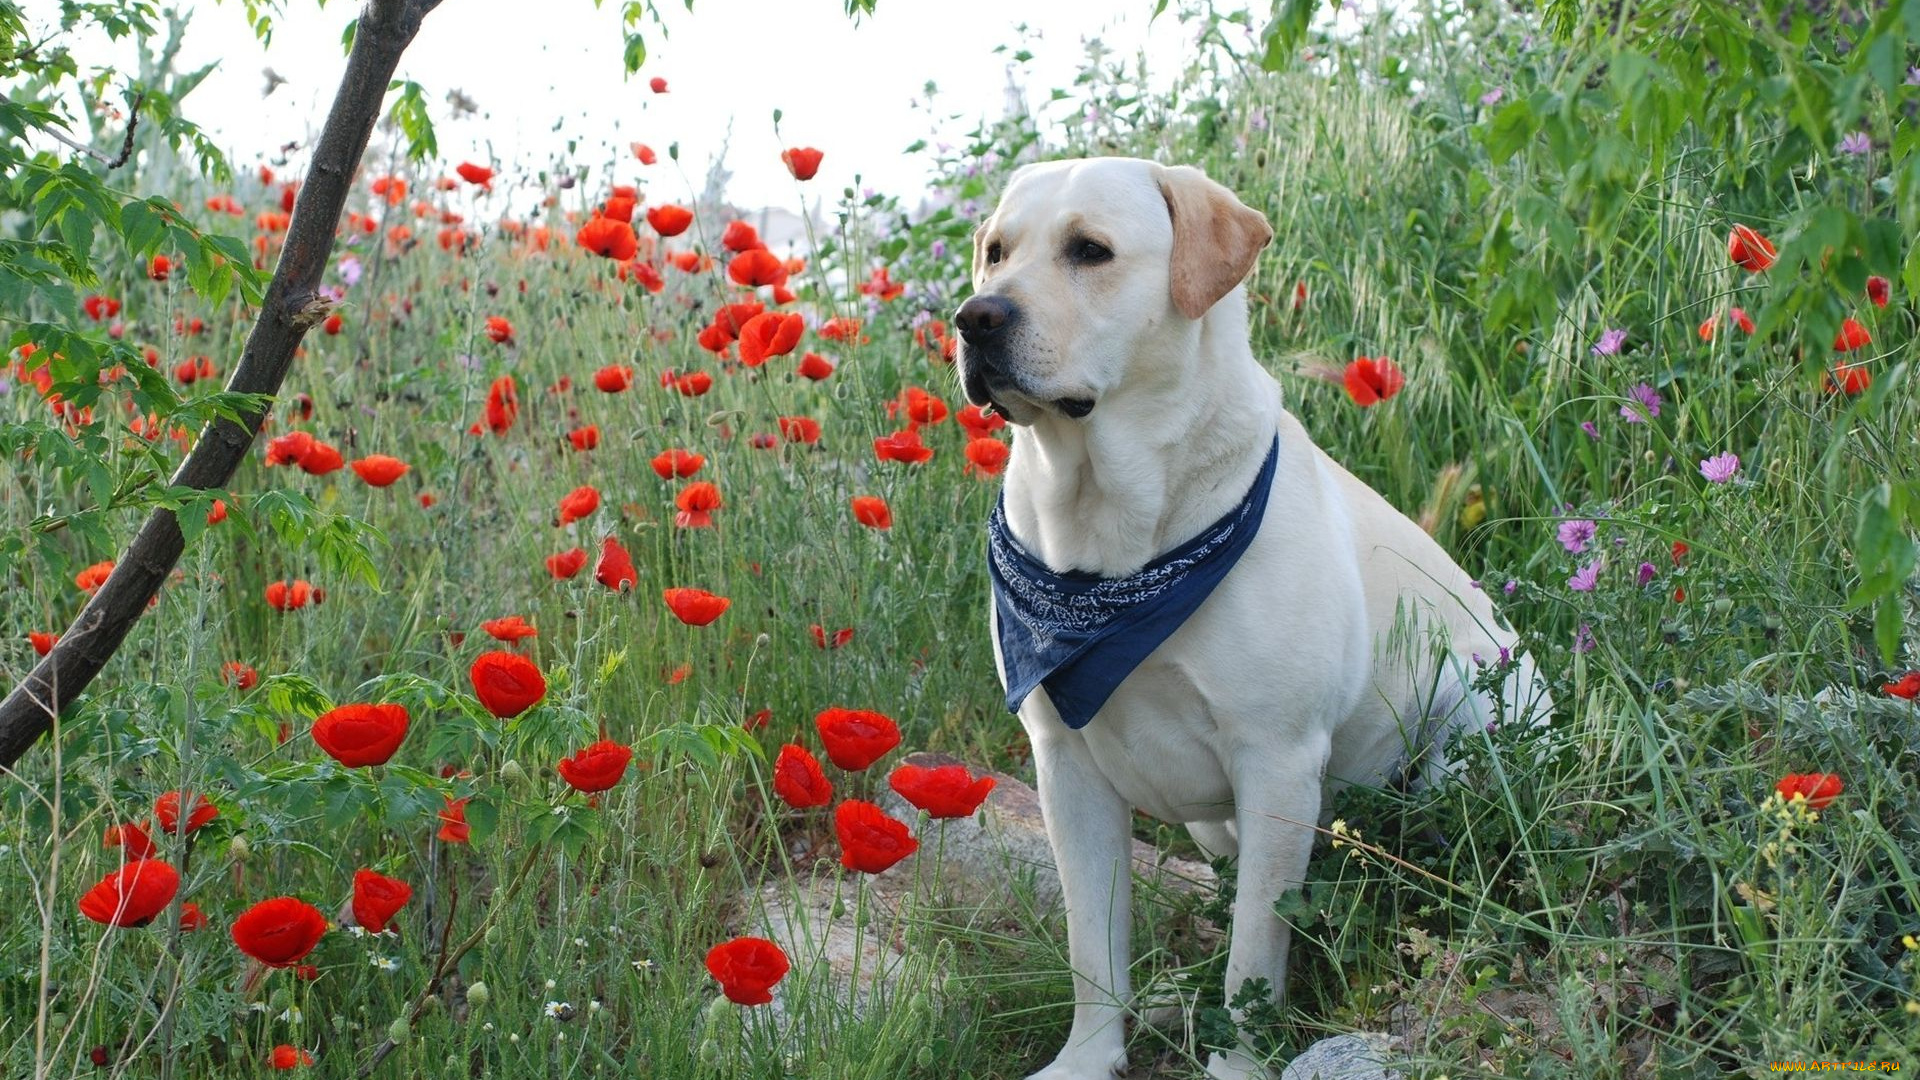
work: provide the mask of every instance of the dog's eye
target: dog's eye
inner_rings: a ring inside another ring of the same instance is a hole
[[[1113,252],[1103,245],[1095,241],[1085,238],[1070,242],[1068,250],[1069,257],[1075,262],[1083,264],[1094,264],[1103,263],[1113,258]]]
[[[993,241],[988,245],[986,253],[986,260],[988,265],[993,265],[1001,261],[1002,255],[1002,247],[1000,241]]]

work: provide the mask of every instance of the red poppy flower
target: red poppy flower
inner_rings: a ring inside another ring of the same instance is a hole
[[[172,266],[170,257],[165,254],[156,254],[151,259],[148,272],[150,279],[159,282],[167,281],[170,274]]]
[[[688,485],[679,492],[675,501],[679,511],[676,517],[676,525],[685,528],[708,527],[712,525],[712,512],[723,506],[718,487],[709,482],[700,481]]]
[[[829,757],[838,767],[851,771],[864,770],[899,744],[902,738],[898,727],[892,719],[879,712],[832,707],[819,712],[814,723]]]
[[[782,260],[763,248],[754,248],[742,252],[729,261],[727,273],[730,279],[739,285],[751,287],[772,286],[784,283],[787,279],[788,273]]]
[[[651,458],[651,468],[663,479],[687,478],[697,473],[703,465],[705,460],[704,456],[680,449],[669,449]]]
[[[184,932],[192,932],[204,929],[208,923],[206,916],[196,902],[187,901],[183,903],[180,916],[180,929]]]
[[[777,944],[767,939],[755,937],[740,937],[713,947],[706,956],[706,964],[710,973],[720,984],[724,995],[735,1004],[750,1006],[767,1004],[772,1001],[771,988],[780,982],[790,968],[789,960]]]
[[[817,623],[810,626],[809,632],[817,647],[823,650],[840,648],[851,642],[855,635],[854,629],[850,627],[834,631],[830,638],[824,627]]]
[[[804,332],[805,324],[803,317],[797,313],[765,312],[750,318],[739,332],[740,356],[741,362],[750,367],[761,366],[769,357],[787,355],[796,347]]]
[[[969,433],[970,438],[978,438],[985,437],[1006,425],[1005,419],[997,413],[987,414],[978,405],[968,404],[962,408],[956,416],[956,422]]]
[[[630,555],[626,548],[613,537],[603,539],[603,549],[595,570],[596,581],[611,589],[622,591],[637,586],[638,576]]]
[[[656,163],[657,157],[654,151],[649,145],[634,141],[630,146],[630,150],[642,165],[652,165]]]
[[[236,686],[240,691],[251,690],[258,682],[259,677],[257,672],[252,666],[236,661],[231,661],[222,666],[221,675],[223,683]]]
[[[301,578],[289,581],[284,580],[271,583],[264,589],[264,598],[269,607],[282,612],[300,609],[307,605],[313,598],[313,590],[312,585]]]
[[[663,599],[676,618],[687,625],[698,627],[711,624],[731,605],[730,599],[716,595],[702,589],[681,587],[663,590]]]
[[[157,853],[157,849],[145,827],[137,823],[128,822],[109,826],[103,834],[103,847],[122,847],[124,856],[128,860],[150,858]]]
[[[1920,697],[1920,670],[1906,672],[1900,679],[1885,684],[1882,689],[1887,695],[1908,700],[1915,700]]]
[[[114,564],[110,559],[90,565],[75,575],[75,585],[84,592],[91,593],[95,591],[107,581],[111,574]]]
[[[1870,344],[1872,339],[1868,329],[1850,316],[1844,320],[1833,344],[1834,350],[1838,352],[1850,352]]]
[[[391,919],[412,897],[412,888],[404,881],[363,868],[356,871],[353,877],[352,911],[357,924],[369,932],[378,933],[386,929]]]
[[[351,468],[364,482],[373,487],[384,488],[394,483],[409,470],[408,464],[401,460],[387,455],[375,454],[364,457],[353,462]]]
[[[593,450],[600,444],[600,432],[597,425],[587,425],[568,432],[568,440],[575,450],[583,452]]]
[[[889,816],[874,803],[850,799],[842,802],[835,810],[835,829],[842,848],[841,862],[845,868],[866,873],[880,873],[913,853],[918,846],[907,825]]]
[[[1867,390],[1871,385],[1872,379],[1870,368],[1864,363],[1848,364],[1837,364],[1833,371],[1823,378],[1823,388],[1827,394],[1843,393],[1848,396],[1857,395]]]
[[[313,950],[327,929],[327,919],[318,909],[294,897],[282,896],[258,902],[240,915],[231,926],[231,935],[237,947],[245,954],[271,967],[291,967]]]
[[[832,788],[816,757],[805,748],[792,744],[786,744],[781,748],[773,767],[773,787],[776,794],[794,808],[803,809],[828,805],[832,798]]]
[[[908,387],[903,393],[903,407],[910,421],[918,425],[928,425],[940,423],[946,419],[949,414],[949,409],[943,401],[919,387]]]
[[[765,247],[756,229],[745,221],[736,220],[729,223],[723,231],[722,246],[727,251],[738,253]]]
[[[637,198],[629,195],[615,194],[607,199],[600,210],[602,214],[611,219],[631,224],[632,216],[637,204]]]
[[[470,668],[470,678],[476,696],[489,713],[500,719],[510,719],[524,713],[545,695],[547,687],[542,673],[532,660],[519,654],[501,651],[491,651],[478,656]]]
[[[596,254],[621,262],[631,261],[638,252],[638,237],[629,223],[597,215],[578,230],[576,240],[580,246]]]
[[[822,151],[811,148],[793,148],[785,150],[781,153],[781,159],[795,179],[799,181],[808,181],[816,175],[823,156]]]
[[[490,190],[490,182],[496,173],[491,169],[468,162],[464,162],[457,166],[455,171],[468,183],[480,186]]]
[[[297,465],[311,448],[314,442],[313,435],[303,431],[294,431],[274,438],[268,441],[265,462],[268,466]]]
[[[876,529],[890,529],[892,522],[890,508],[883,498],[875,496],[856,496],[851,499],[851,506],[854,517],[859,524]]]
[[[874,268],[870,275],[868,282],[862,284],[858,289],[862,294],[874,297],[884,302],[894,300],[904,292],[905,286],[891,281],[889,269],[883,266]]]
[[[610,789],[622,779],[633,755],[631,748],[616,742],[603,740],[593,744],[562,760],[556,766],[557,772],[568,785],[583,793],[594,793]]]
[[[710,390],[713,384],[712,376],[704,372],[695,372],[677,378],[674,384],[675,388],[682,396],[693,397],[702,396]]]
[[[832,375],[835,369],[833,363],[816,353],[809,352],[804,354],[796,370],[799,375],[815,382],[824,380]]]
[[[327,316],[322,325],[323,332],[329,336],[337,336],[342,330],[344,323],[344,319],[342,315],[336,312]]]
[[[206,521],[209,526],[216,525],[226,520],[228,513],[228,508],[224,500],[216,499],[206,517]]]
[[[658,94],[668,93],[668,82],[664,77],[654,76],[649,81],[649,85],[652,92]]]
[[[564,526],[589,516],[599,508],[601,500],[599,492],[590,485],[584,485],[575,489],[562,498],[559,503],[558,524]]]
[[[547,557],[545,564],[550,575],[557,580],[569,580],[578,575],[588,561],[588,554],[584,549],[577,547]]]
[[[920,464],[929,460],[934,452],[931,448],[925,447],[917,430],[911,427],[896,432],[891,435],[874,439],[873,443],[876,456],[880,461],[896,461],[911,464]]]
[[[989,437],[969,439],[964,451],[967,461],[966,472],[975,473],[983,479],[999,474],[1004,468],[1010,456],[1010,448],[999,440]]]
[[[470,839],[470,827],[465,818],[465,808],[468,798],[453,799],[448,798],[442,811],[438,813],[437,818],[441,824],[436,837],[444,842],[466,844]]]
[[[315,1060],[309,1052],[303,1049],[299,1049],[287,1044],[281,1044],[274,1048],[271,1055],[271,1067],[277,1070],[288,1070],[313,1065]]]
[[[821,426],[818,420],[809,417],[795,416],[784,416],[776,419],[782,438],[789,442],[811,445],[819,441],[821,434]]]
[[[326,753],[345,766],[354,767],[382,765],[390,759],[407,736],[410,717],[405,707],[397,704],[348,704],[334,708],[316,718],[312,726],[312,735],[316,744]]]
[[[154,811],[163,833],[174,836],[181,832],[180,826],[181,792],[173,789],[157,797],[154,806]],[[218,811],[202,794],[196,794],[185,822],[185,833],[191,834],[218,817]]]
[[[496,343],[504,344],[509,342],[513,339],[514,333],[511,322],[506,318],[501,316],[489,316],[486,320],[485,332],[489,339]]]
[[[1776,250],[1773,244],[1750,226],[1739,224],[1733,227],[1729,238],[1728,251],[1730,260],[1750,272],[1761,272],[1770,267],[1776,260]]]
[[[311,475],[326,475],[343,467],[345,463],[343,457],[335,447],[316,439],[298,461],[299,469]]]
[[[50,652],[59,639],[60,635],[56,633],[40,632],[29,632],[28,639],[36,655],[44,657]]]
[[[524,618],[518,615],[511,615],[483,622],[482,629],[493,638],[502,642],[515,643],[521,640],[538,636],[537,630],[525,622]]]
[[[597,389],[605,393],[618,393],[627,390],[633,383],[633,368],[625,365],[609,365],[596,370],[594,377],[594,383]]]
[[[931,768],[905,764],[895,768],[889,777],[889,785],[907,801],[937,819],[968,817],[975,813],[996,785],[996,780],[990,776],[972,777],[965,765],[954,765]]]
[[[169,905],[179,890],[180,875],[169,863],[155,859],[136,859],[107,874],[78,900],[78,910],[85,917],[100,924],[121,927],[137,927],[146,925]]]
[[[1372,358],[1360,357],[1348,364],[1344,374],[1345,388],[1354,401],[1362,407],[1368,407],[1391,398],[1403,388],[1406,379],[1399,368],[1387,357]]]
[[[1890,281],[1885,277],[1874,275],[1867,278],[1866,291],[1870,300],[1876,307],[1883,308],[1887,307],[1890,301]]]
[[[510,428],[517,417],[519,406],[516,383],[512,375],[502,375],[491,384],[485,411],[485,418],[488,429],[496,435],[502,434]]]
[[[692,211],[684,207],[671,204],[666,204],[650,208],[645,215],[648,223],[661,238],[668,238],[682,234],[690,227],[694,218]]]
[[[1816,810],[1825,809],[1844,789],[1842,778],[1835,774],[1812,773],[1808,774],[1788,774],[1776,783],[1776,790],[1782,799],[1790,802],[1799,799],[1804,799],[1809,808]]]

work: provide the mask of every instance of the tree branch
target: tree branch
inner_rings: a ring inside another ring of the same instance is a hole
[[[239,393],[277,395],[301,339],[325,301],[318,291],[333,246],[336,227],[398,61],[439,0],[368,0],[344,74],[295,205],[281,257],[227,390]],[[113,570],[47,656],[0,703],[0,768],[12,766],[52,725],[59,712],[78,697],[106,665],[177,562],[185,543],[173,511],[161,508],[150,515]],[[202,490],[224,486],[244,459],[264,419],[264,410],[244,413],[241,422],[221,418],[205,426],[171,483]]]

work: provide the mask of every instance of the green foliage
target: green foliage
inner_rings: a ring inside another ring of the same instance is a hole
[[[408,160],[416,163],[435,159],[438,154],[437,136],[427,109],[424,91],[420,84],[411,80],[394,80],[388,87],[390,92],[396,90],[400,92],[389,109],[388,117],[399,129],[407,139],[406,155]]]

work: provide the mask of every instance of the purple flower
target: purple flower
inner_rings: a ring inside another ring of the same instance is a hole
[[[1913,66],[1909,68],[1905,81],[1905,85],[1914,86],[1920,86],[1920,66]]]
[[[1650,385],[1643,382],[1635,385],[1628,392],[1629,403],[1620,407],[1620,416],[1628,423],[1642,423],[1653,417],[1659,417],[1662,399]]]
[[[1560,523],[1557,530],[1557,539],[1567,552],[1577,554],[1585,551],[1589,542],[1593,540],[1597,531],[1597,523],[1591,520],[1575,519]]]
[[[1657,570],[1651,562],[1644,562],[1639,565],[1636,581],[1639,586],[1644,587],[1653,581],[1657,574]]]
[[[945,258],[947,251],[947,246],[944,240],[935,240],[930,246],[930,256],[936,260]]]
[[[1567,583],[1570,590],[1577,592],[1592,592],[1596,587],[1598,577],[1602,567],[1602,560],[1596,559],[1576,569],[1575,573],[1569,578]]]
[[[463,353],[456,356],[456,360],[463,369],[471,371],[481,370],[485,365],[484,361],[476,355]]]
[[[1617,354],[1625,343],[1627,336],[1627,331],[1623,329],[1608,329],[1601,334],[1591,351],[1594,356],[1607,356]]]
[[[1739,471],[1741,461],[1735,453],[1727,452],[1702,460],[1698,466],[1702,476],[1712,484],[1725,484],[1731,481]]]
[[[1503,587],[1503,593],[1509,596],[1513,595],[1517,590],[1519,583],[1515,580],[1508,580]]]
[[[1602,437],[1596,425],[1593,421],[1585,421],[1580,424],[1580,429],[1588,435],[1593,440],[1597,441]]]
[[[361,279],[363,267],[358,257],[348,256],[341,259],[338,268],[340,277],[347,287],[356,286]]]
[[[1581,654],[1590,652],[1597,646],[1597,642],[1592,632],[1590,625],[1583,623],[1578,628],[1572,648],[1573,652]]]
[[[1505,666],[1511,663],[1511,652],[1509,648],[1505,646],[1500,646],[1498,652],[1499,662],[1501,666]]]
[[[1265,131],[1268,127],[1268,119],[1264,109],[1256,108],[1249,114],[1249,127],[1255,131]]]
[[[1495,87],[1482,94],[1478,99],[1480,104],[1485,107],[1491,107],[1498,104],[1504,98],[1504,89],[1500,87]]]
[[[1839,152],[1856,156],[1869,153],[1872,148],[1871,138],[1864,132],[1854,131],[1843,137],[1838,146]]]

